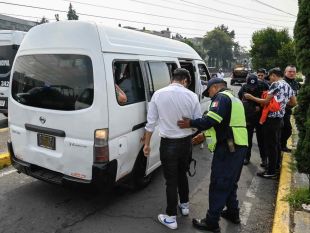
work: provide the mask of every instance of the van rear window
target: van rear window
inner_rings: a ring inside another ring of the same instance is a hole
[[[12,83],[12,97],[18,102],[24,105],[40,108],[57,110],[70,111],[87,108],[92,105],[93,99],[93,71],[91,59],[87,56],[83,55],[59,54],[39,54],[37,55],[26,55],[17,58],[14,68]]]

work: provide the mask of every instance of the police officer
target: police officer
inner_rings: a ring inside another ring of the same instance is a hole
[[[200,219],[193,218],[193,226],[196,228],[220,233],[219,222],[220,215],[221,216],[236,224],[240,224],[239,211],[239,207],[237,197],[238,182],[240,177],[244,159],[247,152],[248,141],[244,108],[240,100],[232,95],[232,93],[226,88],[227,84],[223,79],[213,78],[208,82],[207,89],[202,93],[206,96],[210,96],[212,101],[208,112],[205,117],[194,120],[183,119],[178,121],[178,126],[182,128],[194,127],[200,130],[206,130],[204,134],[206,138],[210,151],[214,153],[211,169],[211,173],[209,191],[209,210],[207,211],[206,218]],[[223,211],[225,205],[227,209]]]
[[[248,165],[250,161],[251,156],[252,142],[254,131],[256,128],[256,135],[259,149],[261,158],[261,166],[264,167],[266,166],[266,161],[267,159],[264,152],[262,125],[258,123],[262,112],[261,110],[261,106],[257,103],[253,101],[245,99],[244,96],[245,93],[249,93],[256,97],[261,98],[263,91],[267,91],[269,88],[268,84],[262,81],[254,74],[250,74],[247,78],[247,82],[241,88],[238,93],[239,98],[242,102],[244,106],[246,118],[247,127],[248,135],[248,151],[246,157],[244,161],[244,165]]]
[[[291,136],[292,132],[292,127],[290,121],[291,116],[292,112],[292,107],[288,106],[287,106],[285,110],[285,114],[283,118],[283,127],[281,133],[281,150],[285,152],[290,152],[292,151],[288,148],[287,147],[287,141],[290,136]],[[300,88],[300,83],[299,83],[295,80],[296,76],[296,67],[292,65],[286,66],[284,80],[290,85],[294,92],[294,95],[297,96],[297,93]]]

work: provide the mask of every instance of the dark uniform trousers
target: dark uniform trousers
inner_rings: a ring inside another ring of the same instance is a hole
[[[243,162],[247,152],[247,146],[235,146],[236,150],[235,152],[229,152],[228,147],[226,143],[217,144],[214,154],[212,162],[211,170],[211,174],[209,190],[209,209],[207,213],[207,223],[212,224],[217,224],[219,220],[222,211],[226,205],[229,210],[233,212],[235,211],[239,211],[238,206],[237,193],[238,183],[241,173],[243,165]]]
[[[179,193],[180,203],[185,203],[189,201],[189,189],[188,182],[187,173],[189,166],[189,159],[191,158],[192,150],[191,136],[179,139],[173,139],[161,138],[160,147],[160,157],[163,169],[164,176],[166,181],[166,191],[167,203],[166,214],[170,216],[176,216],[177,214],[178,195]]]
[[[262,125],[258,123],[258,121],[254,122],[249,122],[251,123],[247,124],[248,140],[248,149],[246,157],[249,161],[251,157],[251,155],[252,143],[254,131],[255,128],[256,130],[256,136],[259,149],[260,155],[262,162],[266,160],[266,158],[263,143],[263,134]]]

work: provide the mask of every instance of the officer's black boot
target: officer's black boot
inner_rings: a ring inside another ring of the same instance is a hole
[[[226,219],[235,224],[240,224],[239,209],[231,211],[228,209],[222,211],[221,216],[222,217]]]
[[[206,218],[202,219],[193,218],[192,222],[194,227],[201,230],[204,230],[216,233],[220,233],[220,228],[218,223],[214,224],[211,224],[207,222]]]

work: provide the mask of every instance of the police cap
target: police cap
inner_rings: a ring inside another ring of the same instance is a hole
[[[224,80],[220,78],[212,78],[211,80],[210,78],[210,82],[209,80],[207,84],[207,88],[202,94],[202,95],[208,97],[209,95],[208,91],[212,85],[222,83],[227,85],[227,82]]]
[[[253,86],[257,85],[258,83],[258,77],[254,74],[250,74],[247,78],[247,84]]]

